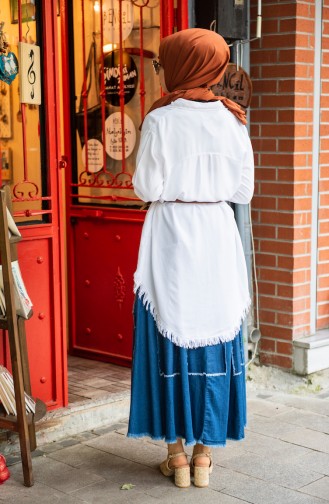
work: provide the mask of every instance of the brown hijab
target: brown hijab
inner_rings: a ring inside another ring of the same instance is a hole
[[[160,43],[159,54],[159,61],[164,71],[166,86],[169,93],[156,101],[148,111],[167,105],[180,98],[191,100],[211,101],[220,100],[243,124],[247,124],[245,111],[237,104],[226,97],[216,96],[208,88],[221,80],[230,58],[230,53],[228,45],[220,35],[212,31],[198,28],[193,28],[177,32],[162,39]]]

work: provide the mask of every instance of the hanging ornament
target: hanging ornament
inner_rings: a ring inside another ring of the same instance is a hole
[[[4,31],[4,22],[0,22],[0,80],[1,80],[8,84],[12,83],[18,73],[18,61],[15,54],[12,51],[7,54],[8,44]]]

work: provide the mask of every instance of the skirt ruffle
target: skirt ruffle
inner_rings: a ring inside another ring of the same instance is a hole
[[[243,341],[241,329],[235,338],[231,341],[193,349],[188,349],[177,346],[159,333],[154,319],[137,293],[135,301],[134,312],[135,323],[130,412],[129,420],[128,437],[149,437],[156,440],[162,439],[169,443],[175,443],[178,438],[183,438],[186,445],[202,444],[208,446],[225,446],[227,439],[240,440],[244,438],[244,429],[246,425],[246,390]]]

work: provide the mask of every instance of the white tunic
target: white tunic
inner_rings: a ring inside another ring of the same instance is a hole
[[[219,101],[203,103],[179,99],[169,105],[155,110],[146,116],[143,126],[133,182],[136,194],[143,200],[153,202],[147,213],[142,233],[137,270],[134,277],[136,291],[151,311],[160,333],[180,347],[195,348],[231,340],[235,337],[250,306],[250,298],[245,258],[233,211],[226,201],[247,204],[252,199],[254,184],[254,166],[252,149],[247,130]],[[177,199],[192,203],[173,202]]]

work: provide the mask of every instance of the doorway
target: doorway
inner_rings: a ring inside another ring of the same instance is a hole
[[[133,325],[132,314],[133,298],[133,275],[137,262],[138,249],[145,211],[133,190],[132,181],[140,135],[140,126],[147,111],[155,100],[162,95],[151,61],[157,57],[160,38],[180,28],[187,27],[187,0],[178,3],[155,0],[75,0],[67,3],[62,21],[63,40],[67,41],[63,53],[64,109],[67,115],[64,120],[66,183],[70,353],[74,356],[90,358],[129,367],[132,357],[132,343]]]

